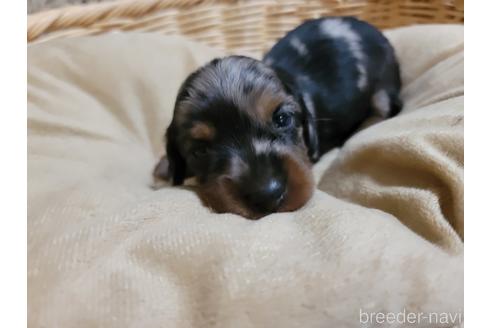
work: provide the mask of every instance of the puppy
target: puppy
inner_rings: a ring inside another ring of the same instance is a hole
[[[399,67],[390,43],[375,27],[354,18],[346,17],[334,17],[308,21],[287,34],[265,56],[263,61],[241,56],[231,56],[213,60],[190,75],[183,83],[178,93],[172,121],[166,132],[166,144],[167,158],[163,157],[154,169],[154,176],[180,186],[187,177],[196,177],[196,191],[205,204],[220,213],[227,212],[239,214],[247,218],[256,219],[274,212],[293,211],[303,206],[311,197],[314,187],[311,165],[322,155],[334,147],[339,146],[373,113],[386,118],[397,114],[401,108]]]

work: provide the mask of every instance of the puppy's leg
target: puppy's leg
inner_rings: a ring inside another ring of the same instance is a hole
[[[164,154],[156,165],[153,172],[154,182],[152,186],[153,189],[157,189],[161,188],[167,184],[168,184],[170,180],[169,163],[168,159]]]

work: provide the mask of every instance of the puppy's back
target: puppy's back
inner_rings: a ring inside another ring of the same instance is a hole
[[[307,21],[280,39],[264,57],[264,62],[272,67],[290,88],[293,94],[300,98],[309,98],[318,121],[317,126],[324,151],[342,143],[374,110],[386,117],[396,114],[401,106],[399,102],[400,79],[398,65],[394,52],[389,42],[379,30],[367,23],[352,17],[333,17]],[[378,108],[373,108],[374,99],[378,93],[386,98],[388,103]]]

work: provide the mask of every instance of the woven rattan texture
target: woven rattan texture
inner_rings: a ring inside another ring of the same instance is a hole
[[[221,0],[216,1],[198,0],[152,0],[124,1],[81,6],[75,6],[43,12],[28,16],[28,27],[27,36],[28,42],[39,42],[59,38],[86,35],[95,35],[112,31],[157,32],[168,35],[182,35],[226,51],[238,53],[261,53],[270,47],[275,41],[304,20],[332,15],[345,15],[356,16],[372,23],[380,28],[386,28],[425,23],[463,23],[463,0],[374,0],[370,1],[352,0],[310,0],[306,1],[254,0],[245,1]]]

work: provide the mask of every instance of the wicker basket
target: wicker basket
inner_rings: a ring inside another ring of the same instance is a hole
[[[67,7],[61,9],[47,11],[28,16],[27,38],[28,42],[40,42],[58,38],[86,35],[94,35],[114,31],[158,32],[169,35],[182,35],[232,53],[262,53],[289,30],[307,19],[325,16],[344,15],[356,16],[372,23],[380,28],[388,28],[414,24],[431,23],[464,23],[464,0],[309,0],[305,1],[295,0],[164,0],[123,0],[108,3]]]

